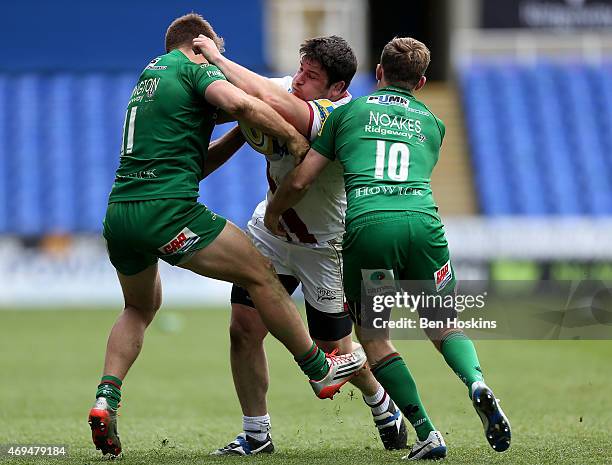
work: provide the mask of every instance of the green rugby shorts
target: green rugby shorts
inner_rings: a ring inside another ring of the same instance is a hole
[[[159,258],[172,265],[182,264],[189,260],[194,253],[210,244],[222,231],[226,223],[226,219],[214,213],[195,199],[156,199],[152,200],[115,202],[109,204],[103,224],[103,235],[106,241],[110,261],[120,274],[133,275],[156,263]]]
[[[440,219],[425,213],[409,211],[390,211],[386,212],[376,212],[359,216],[348,225],[343,242],[344,284],[347,301],[361,301],[362,283],[366,292],[368,286],[378,286],[380,281],[390,282],[398,280],[407,281],[418,281],[426,292],[445,294],[452,292],[455,286],[455,279],[443,226]]]

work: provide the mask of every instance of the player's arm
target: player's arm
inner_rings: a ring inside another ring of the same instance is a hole
[[[218,67],[229,81],[248,94],[264,101],[277,111],[303,135],[310,138],[309,129],[311,111],[309,104],[288,92],[269,79],[255,73],[223,56],[212,40],[205,36],[201,35],[193,41],[194,51],[202,53],[207,60]]]
[[[219,112],[218,110],[216,121],[215,119],[215,124],[218,125],[236,121],[236,119],[235,118],[224,111],[220,110]]]
[[[301,159],[309,149],[308,141],[290,124],[277,112],[264,102],[247,94],[227,81],[217,80],[208,85],[205,91],[205,99],[211,104],[218,107],[236,119],[245,121],[254,127],[272,136],[276,137],[282,142],[286,143],[289,150],[297,159]]]
[[[306,194],[311,185],[319,175],[331,161],[329,158],[323,156],[315,150],[311,148],[308,152],[302,163],[293,169],[285,178],[271,199],[268,203],[265,214],[264,221],[265,226],[273,233],[279,235],[284,235],[283,230],[279,223],[280,216],[288,209],[297,204]]]
[[[245,140],[239,127],[237,125],[221,137],[210,143],[204,166],[203,173],[204,178],[209,175],[221,166],[234,155],[237,150],[244,144]]]

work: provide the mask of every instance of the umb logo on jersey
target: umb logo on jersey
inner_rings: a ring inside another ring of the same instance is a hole
[[[198,240],[199,236],[186,227],[177,235],[177,236],[167,243],[158,249],[158,250],[164,254],[174,254],[180,252],[185,252],[189,250]]]
[[[366,103],[376,104],[381,105],[387,105],[400,106],[405,108],[409,106],[410,100],[404,97],[390,94],[383,94],[381,95],[373,95],[368,97]]]
[[[452,279],[452,269],[450,264],[450,260],[434,273],[434,279],[436,287],[436,292],[438,292],[444,288]]]

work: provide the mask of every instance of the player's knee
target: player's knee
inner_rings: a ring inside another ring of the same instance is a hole
[[[132,317],[137,319],[147,328],[153,320],[155,316],[157,311],[160,307],[161,301],[158,302],[154,302],[149,305],[142,305],[126,304],[124,308],[124,313],[129,313]]]
[[[272,263],[268,258],[261,256],[258,262],[256,277],[259,284],[269,285],[269,284],[274,282],[278,282],[278,278],[276,272]]]
[[[241,317],[233,317],[231,321],[229,329],[231,345],[234,349],[241,350],[248,350],[262,344],[267,331],[254,321],[256,318]],[[257,312],[253,309],[248,311]]]
[[[253,287],[270,285],[272,283],[277,279],[273,264],[269,259],[259,254],[258,256],[248,264],[248,271],[246,272],[242,283],[236,283],[248,290]]]

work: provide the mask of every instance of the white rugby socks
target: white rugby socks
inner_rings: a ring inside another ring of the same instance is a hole
[[[243,429],[246,434],[254,439],[258,441],[264,441],[267,437],[271,429],[271,423],[269,414],[262,416],[248,417],[250,416],[243,416]]]
[[[379,415],[388,409],[389,405],[390,398],[382,386],[383,385],[379,385],[377,392],[371,396],[363,396],[365,402],[371,409],[374,416]]]

